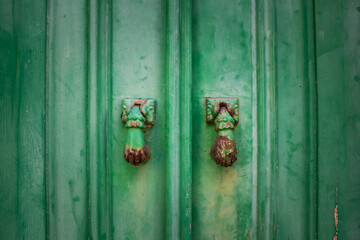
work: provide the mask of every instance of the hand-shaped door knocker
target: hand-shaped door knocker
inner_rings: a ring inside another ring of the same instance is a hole
[[[141,163],[146,162],[150,157],[150,148],[144,145],[143,128],[150,128],[155,122],[155,99],[124,99],[121,117],[124,124],[127,129],[128,127],[127,133],[124,156],[125,160],[135,166],[137,166]]]
[[[217,137],[215,143],[211,148],[211,156],[215,159],[216,163],[222,166],[227,167],[232,166],[237,159],[237,152],[234,134],[234,129],[239,120],[239,100],[236,98],[206,98],[206,119],[207,123],[215,123],[215,130],[217,133]]]

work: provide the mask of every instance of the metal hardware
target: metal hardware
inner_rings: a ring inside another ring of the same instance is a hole
[[[206,98],[206,123],[215,123],[215,130],[217,133],[217,137],[215,143],[211,148],[210,152],[216,163],[222,166],[227,167],[232,166],[237,159],[237,152],[234,134],[233,130],[239,121],[239,102],[238,98]]]
[[[125,160],[135,166],[145,162],[150,158],[150,148],[144,145],[143,128],[150,128],[155,122],[155,99],[138,99],[125,99],[123,100],[121,117],[123,122],[128,129],[127,133],[124,156]]]

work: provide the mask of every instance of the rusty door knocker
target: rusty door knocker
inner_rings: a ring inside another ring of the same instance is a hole
[[[215,144],[211,148],[210,152],[216,163],[222,166],[227,167],[232,166],[237,159],[237,152],[234,134],[234,131],[233,131],[239,120],[239,102],[238,98],[206,98],[206,119],[207,123],[215,123],[215,130],[217,133]]]
[[[146,128],[150,128],[155,122],[155,99],[142,99],[125,99],[123,100],[121,117],[123,122],[128,129],[126,139],[124,156],[125,160],[135,166],[137,166],[141,163],[146,162],[150,157],[150,151],[149,147],[144,144],[143,129]]]

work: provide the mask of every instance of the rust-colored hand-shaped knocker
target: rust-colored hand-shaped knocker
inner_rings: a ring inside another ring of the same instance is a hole
[[[125,160],[135,166],[137,166],[141,163],[146,162],[150,157],[150,148],[144,145],[143,129],[151,127],[155,121],[155,99],[124,99],[121,117],[124,124],[126,128],[128,128],[126,140],[124,156]]]
[[[239,100],[236,98],[206,98],[206,119],[207,123],[216,123],[215,131],[217,132],[217,136],[215,144],[211,147],[211,156],[215,159],[216,163],[222,166],[227,167],[232,166],[237,159],[237,152],[234,134],[234,129],[239,120]]]

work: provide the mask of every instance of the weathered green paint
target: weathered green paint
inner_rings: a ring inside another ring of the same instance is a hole
[[[52,239],[85,239],[88,234],[88,187],[87,160],[88,156],[87,137],[87,98],[88,82],[87,75],[88,71],[87,64],[87,1],[48,1],[47,32],[46,94],[46,145],[47,187],[48,237]]]
[[[181,0],[180,3],[180,52],[180,92],[179,96],[180,102],[180,114],[181,118],[180,127],[180,139],[179,143],[181,151],[180,152],[180,216],[180,228],[179,239],[192,239],[192,143],[193,139],[192,114],[193,104],[192,97],[192,45],[192,0]]]
[[[277,144],[275,180],[272,184],[276,186],[275,199],[276,228],[275,236],[280,239],[316,239],[316,130],[316,95],[315,60],[313,3],[309,1],[296,1],[275,4],[276,14],[276,23],[275,30],[277,34],[274,39],[276,48],[274,67],[276,74],[276,98]]]
[[[166,118],[166,210],[166,239],[191,239],[192,224],[191,197],[192,178],[191,180],[192,136],[192,95],[191,50],[191,0],[166,0],[166,59],[166,104],[165,108]]]
[[[45,180],[45,134],[44,129],[45,115],[45,73],[46,5],[44,1],[14,1],[0,0],[0,114],[0,204],[1,208],[0,215],[0,239],[45,239],[46,223]]]
[[[276,99],[275,48],[275,14],[274,1],[270,0],[253,1],[252,9],[254,14],[253,19],[252,33],[253,41],[253,61],[255,73],[253,73],[253,80],[254,92],[253,101],[255,105],[252,112],[254,124],[253,137],[254,141],[253,145],[254,149],[253,159],[252,163],[254,176],[253,178],[252,207],[252,225],[253,237],[257,239],[265,239],[267,240],[275,238],[276,215],[275,211],[275,192],[276,188],[275,184],[276,148]]]
[[[111,150],[109,160],[111,171],[111,179],[112,209],[110,208],[112,219],[111,229],[114,239],[165,239],[165,186],[166,182],[165,175],[165,145],[166,141],[165,126],[165,61],[164,57],[165,47],[165,2],[158,0],[154,0],[146,2],[121,0],[112,2],[111,10],[112,14],[111,24],[112,28],[111,48],[112,64],[110,97],[112,102],[110,106],[112,112],[109,129]],[[144,139],[146,145],[151,149],[152,155],[150,160],[145,164],[135,167],[124,161],[124,151],[127,129],[121,123],[120,115],[122,108],[122,101],[126,98],[139,98],[155,98],[157,102],[157,111],[156,122],[152,128],[148,130]]]
[[[360,234],[360,179],[359,175],[360,165],[360,46],[360,1],[350,0],[336,1],[329,5],[327,1],[319,0],[316,3],[316,42],[318,97],[318,228],[318,239],[333,239],[338,231],[338,239],[358,239]],[[335,228],[334,210],[338,206],[338,229]]]
[[[360,105],[359,38],[360,4],[359,0],[315,1],[233,0],[223,1],[157,0],[139,1],[117,0],[58,0],[38,1],[0,0],[0,201],[2,210],[0,214],[0,238],[10,239],[304,239],[356,239],[360,234],[360,180],[358,174],[360,167]],[[156,98],[156,122],[150,129],[126,128],[121,122],[124,98]],[[239,98],[239,118],[237,127],[214,132],[214,125],[206,123],[207,108],[205,98],[230,97]],[[210,152],[217,134],[236,140],[237,160],[230,169],[215,165]],[[152,151],[151,160],[135,168],[124,160],[125,143],[140,148],[146,144]]]
[[[193,169],[193,222],[192,226],[193,234],[193,239],[244,239],[252,237],[252,220],[251,216],[252,194],[252,180],[253,176],[252,163],[253,146],[252,133],[252,70],[252,10],[251,1],[223,1],[209,0],[193,1],[192,27],[193,57],[193,118],[193,153],[192,157]],[[213,124],[206,124],[206,116],[207,110],[205,101],[207,97],[234,97],[239,98],[239,124],[234,130],[238,159],[232,167],[225,168],[216,164],[209,153],[216,137]]]

